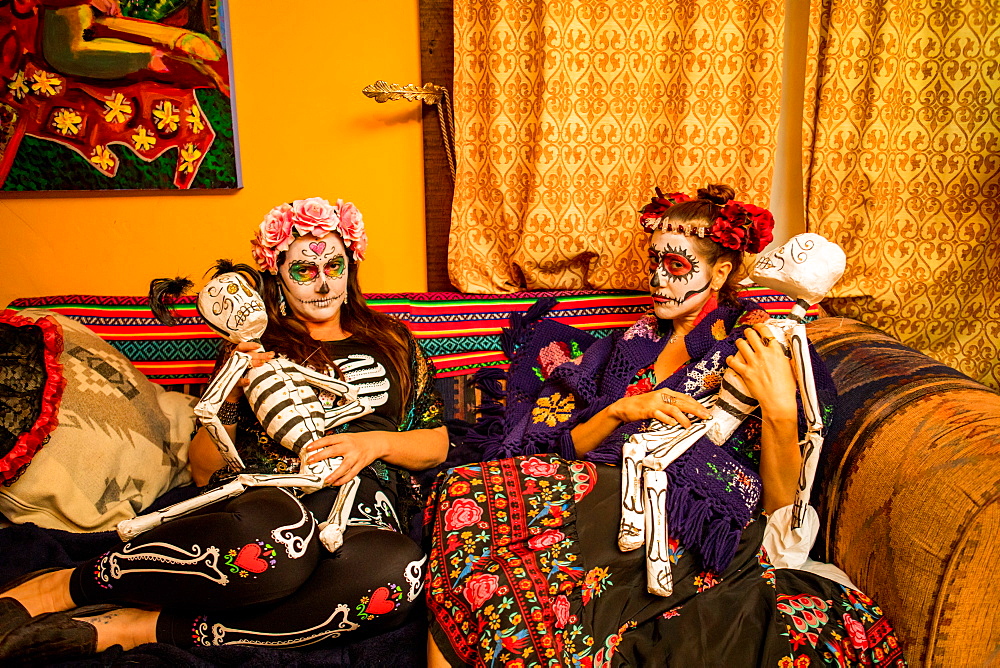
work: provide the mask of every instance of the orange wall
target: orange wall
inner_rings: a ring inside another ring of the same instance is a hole
[[[267,211],[277,203],[313,196],[353,201],[363,213],[371,243],[361,274],[363,288],[369,292],[426,290],[425,269],[420,103],[396,102],[379,104],[361,94],[361,88],[379,79],[401,83],[420,83],[417,0],[357,2],[346,0],[299,0],[290,4],[259,0],[230,0],[234,84],[244,189],[224,194],[175,192],[159,195],[124,194],[71,196],[0,194],[0,307],[14,298],[66,294],[145,294],[151,277],[189,275],[200,286],[200,277],[218,257],[251,262],[248,240]],[[269,8],[280,5],[295,7],[295,11],[272,13]]]

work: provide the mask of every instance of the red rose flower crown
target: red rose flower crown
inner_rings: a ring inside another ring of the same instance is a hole
[[[686,194],[677,192],[665,193],[656,187],[656,196],[641,209],[640,221],[645,231],[651,233],[659,230],[708,238],[728,249],[755,254],[764,249],[773,239],[774,220],[772,214],[767,210],[753,205],[731,200],[721,207],[719,215],[707,226],[694,221],[677,224],[671,223],[667,214],[669,209],[676,204],[691,200]]]

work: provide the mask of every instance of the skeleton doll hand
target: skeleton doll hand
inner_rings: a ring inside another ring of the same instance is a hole
[[[325,484],[331,486],[341,485],[352,479],[365,467],[386,454],[387,449],[385,435],[389,432],[369,431],[368,432],[346,433],[325,436],[313,442],[305,448],[305,462],[310,463],[333,458],[343,458],[336,470],[325,479]]]

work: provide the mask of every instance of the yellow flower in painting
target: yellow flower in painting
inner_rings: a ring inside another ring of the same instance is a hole
[[[95,149],[94,153],[90,159],[93,164],[103,171],[110,172],[116,164],[116,157],[106,145],[98,145]]]
[[[56,76],[42,70],[38,70],[31,77],[32,83],[31,88],[34,92],[49,96],[55,95],[62,84],[62,80]]]
[[[532,411],[532,421],[536,424],[543,422],[552,428],[558,423],[567,421],[575,408],[575,403],[572,393],[564,397],[559,393],[555,393],[539,399]]]
[[[153,112],[153,116],[155,120],[156,126],[159,130],[167,132],[173,132],[178,128],[179,120],[179,116],[172,102],[168,101],[162,101]]]
[[[25,75],[23,70],[16,73],[13,79],[9,82],[7,86],[14,98],[20,100],[30,91],[25,80]]]
[[[80,114],[74,110],[69,108],[61,108],[53,115],[53,122],[59,132],[63,135],[74,135],[78,134],[83,120]]]
[[[112,96],[105,99],[105,104],[106,107],[104,117],[107,122],[124,123],[131,118],[133,111],[131,103],[125,96],[120,93],[116,93]]]
[[[715,340],[722,340],[726,338],[727,334],[724,321],[720,319],[714,322],[711,328],[711,334]]]
[[[196,105],[191,107],[185,120],[194,132],[201,132],[204,128],[204,122],[202,117],[200,108]]]
[[[136,148],[140,150],[148,150],[154,147],[156,143],[156,138],[143,127],[139,127],[136,133],[132,135],[132,139]]]
[[[196,170],[196,166],[195,163],[202,157],[202,152],[195,148],[193,144],[189,143],[180,151],[180,155],[182,162],[179,168],[179,171],[184,172],[189,172],[193,174]]]

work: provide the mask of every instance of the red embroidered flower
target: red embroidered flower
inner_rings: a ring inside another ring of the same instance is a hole
[[[868,639],[863,624],[845,613],[843,616],[844,625],[853,646],[859,649],[866,649],[868,646]]]
[[[569,345],[562,341],[554,341],[541,349],[537,358],[539,364],[543,374],[547,378],[555,368],[572,359],[572,352]]]
[[[541,550],[546,548],[567,538],[562,532],[554,529],[550,529],[542,533],[532,537],[528,542],[529,547],[533,550]]]
[[[464,596],[473,609],[477,609],[495,593],[498,587],[499,579],[496,574],[481,573],[471,577],[466,584],[463,591]]]
[[[456,500],[450,508],[446,511],[444,527],[449,531],[463,528],[475,524],[480,521],[483,513],[483,509],[470,499],[465,498],[461,498]]]
[[[465,481],[457,481],[449,487],[449,494],[453,496],[463,496],[471,491],[471,485]]]
[[[630,397],[647,393],[653,390],[653,383],[649,377],[644,377],[627,388],[625,393],[625,397]]]
[[[552,607],[556,616],[556,621],[555,626],[560,629],[564,628],[569,619],[570,603],[568,599],[565,595],[561,594],[553,600]]]
[[[558,465],[553,462],[544,462],[536,457],[532,457],[520,462],[520,467],[523,474],[535,477],[545,477],[550,476],[556,473],[558,469]]]

